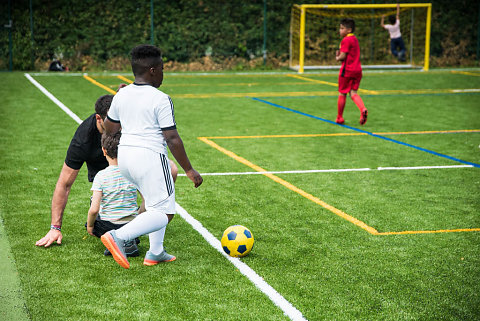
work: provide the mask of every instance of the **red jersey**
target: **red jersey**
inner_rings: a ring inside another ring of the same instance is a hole
[[[342,39],[340,46],[340,51],[347,54],[346,58],[342,61],[342,65],[340,69],[340,76],[345,77],[356,77],[362,74],[362,69],[360,61],[360,49],[358,40],[353,33],[350,33]]]

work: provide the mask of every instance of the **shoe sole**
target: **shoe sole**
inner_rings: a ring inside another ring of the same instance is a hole
[[[368,110],[365,109],[362,113],[361,115],[360,124],[363,125],[367,122]]]
[[[147,266],[151,266],[164,262],[171,262],[177,259],[176,258],[174,255],[174,257],[168,260],[162,261],[157,261],[153,260],[145,259],[143,264]]]
[[[105,234],[100,237],[102,242],[110,252],[112,255],[115,261],[121,266],[126,269],[129,269],[130,265],[126,257],[122,255],[122,253],[115,242],[113,237],[109,232]]]

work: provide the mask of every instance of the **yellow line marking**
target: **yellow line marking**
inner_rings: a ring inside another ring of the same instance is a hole
[[[133,81],[121,75],[119,75],[116,77],[130,84],[134,82]]]
[[[92,78],[86,75],[83,75],[84,78],[90,82],[96,85],[97,86],[102,88],[114,95],[116,94],[116,91],[115,91],[108,87],[98,82]]]
[[[378,231],[359,220],[332,206],[328,204],[323,201],[275,175],[268,173],[261,173],[265,176],[280,184],[289,189],[297,193],[328,210],[370,233],[375,235],[378,234]],[[267,172],[266,170],[256,165],[244,158],[239,156],[232,152],[222,147],[210,140],[205,137],[198,137],[198,139],[243,164],[259,172]]]
[[[385,232],[379,232],[374,228],[346,213],[332,206],[312,195],[306,192],[285,180],[273,174],[267,172],[267,170],[228,150],[222,147],[208,138],[229,138],[227,135],[222,137],[196,137],[201,141],[243,164],[251,168],[274,181],[295,192],[328,210],[340,217],[363,229],[373,235],[398,235],[421,234],[443,233],[458,232],[479,232],[480,228],[462,229],[423,230],[415,231]],[[262,137],[289,137],[288,135],[271,135],[267,136],[248,136],[253,138]],[[293,135],[291,137],[312,137],[309,135]],[[229,136],[233,138],[246,138],[247,136]],[[356,134],[360,136],[364,134]]]
[[[321,80],[317,80],[301,76],[297,75],[289,75],[291,74],[287,75],[287,76],[291,77],[308,81],[318,83],[327,85],[332,86],[338,87],[338,84],[330,82],[323,81]],[[378,91],[374,91],[363,89],[359,89],[358,91],[362,93],[366,93],[376,95],[380,94],[379,93]]]
[[[458,71],[452,70],[451,73],[458,74],[468,75],[473,76],[480,76],[480,73],[475,73],[463,71]]]
[[[479,232],[480,228],[473,228],[469,229],[447,229],[437,230],[411,231],[391,232],[380,232],[376,235],[398,235],[419,234],[425,234],[442,233],[463,232]]]
[[[248,93],[250,92],[242,93],[227,93],[193,94],[172,94],[171,97],[174,98],[234,98],[257,97],[287,97],[310,96],[337,96],[339,92],[319,91],[313,92],[276,92]]]
[[[203,137],[209,139],[239,139],[262,138],[295,138],[316,137],[349,136],[366,136],[369,134],[363,133],[330,133],[328,134],[290,134],[268,135],[232,136],[215,136]],[[454,130],[432,131],[421,131],[399,132],[378,132],[372,134],[379,135],[399,135],[432,134],[455,133],[479,133],[480,129],[473,129],[471,130]]]

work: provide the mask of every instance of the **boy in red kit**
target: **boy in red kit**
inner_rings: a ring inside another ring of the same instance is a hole
[[[336,119],[336,123],[340,124],[344,123],[343,113],[346,102],[346,97],[349,92],[351,97],[351,98],[360,110],[360,125],[366,124],[368,111],[365,107],[363,102],[357,92],[362,76],[362,70],[360,62],[360,49],[358,40],[353,33],[355,29],[355,23],[353,19],[346,18],[341,20],[339,33],[342,38],[340,49],[336,51],[336,60],[342,62],[340,70],[338,85],[339,89],[338,106],[338,114]]]

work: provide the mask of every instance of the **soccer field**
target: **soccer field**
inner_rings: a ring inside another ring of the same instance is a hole
[[[14,259],[20,286],[14,293],[27,317],[33,320],[436,320],[480,320],[480,69],[461,70],[405,71],[365,71],[359,93],[370,113],[366,125],[360,127],[358,108],[347,98],[344,126],[336,124],[337,73],[256,73],[166,74],[161,90],[173,97],[177,127],[193,165],[203,176],[204,184],[196,190],[181,169],[175,186],[179,214],[166,229],[165,248],[177,258],[176,262],[149,267],[143,266],[143,256],[148,248],[148,237],[141,237],[140,257],[130,259],[131,269],[125,270],[103,254],[104,247],[99,239],[89,236],[84,228],[91,194],[85,165],[70,193],[62,227],[63,243],[44,250],[33,245],[49,230],[51,197],[71,138],[81,120],[92,114],[97,97],[116,90],[119,84],[133,81],[131,74],[99,74],[3,73],[1,81],[0,155],[1,215],[8,242]],[[219,241],[226,227],[239,224],[249,227],[255,238],[254,250],[243,259],[229,259],[220,252]],[[0,315],[10,316],[4,300]],[[4,297],[12,297],[3,286]]]

